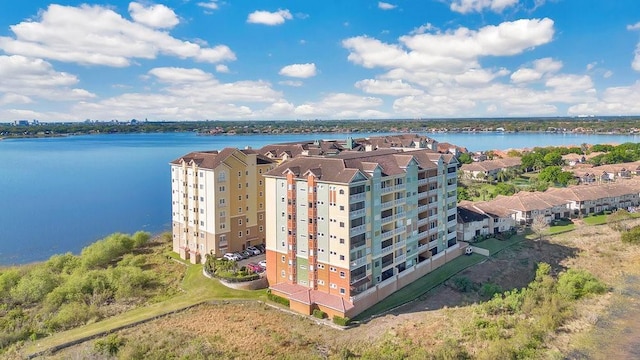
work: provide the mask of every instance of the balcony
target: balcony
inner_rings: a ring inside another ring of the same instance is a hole
[[[360,234],[365,232],[366,230],[366,224],[364,225],[362,225],[354,227],[350,229],[350,235],[352,236]]]
[[[394,246],[392,245],[390,245],[378,251],[374,251],[374,256],[386,255],[393,252]]]
[[[349,197],[351,203],[361,201],[366,199],[366,192],[361,192],[363,193],[354,194]]]
[[[367,258],[366,256],[355,260],[350,263],[350,269],[352,270],[356,268],[360,267],[368,263]]]
[[[429,204],[424,204],[426,205],[422,205],[418,207],[418,212],[420,213],[425,211],[428,210],[429,206]]]
[[[394,201],[392,200],[393,201],[388,201],[381,204],[381,209],[386,209],[390,208],[394,206]]]
[[[402,240],[395,243],[395,247],[397,248],[401,248],[406,246],[406,240]]]
[[[350,218],[358,218],[363,216],[366,215],[366,210],[364,207],[363,209],[355,210],[350,212]]]
[[[425,179],[420,179],[418,180],[418,184],[419,186],[424,185],[429,183],[430,178],[423,178]]]
[[[404,254],[400,255],[396,257],[395,258],[395,262],[396,264],[404,262],[406,260],[406,256],[407,255]]]
[[[417,223],[417,226],[420,227],[426,225],[430,222],[430,220],[427,216],[427,218],[419,219]]]

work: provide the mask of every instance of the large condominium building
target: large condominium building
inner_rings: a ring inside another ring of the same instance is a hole
[[[275,165],[272,160],[251,150],[240,150],[233,148],[226,148],[220,151],[192,152],[171,162],[173,251],[179,253],[181,258],[189,260],[193,263],[204,262],[206,253],[220,258],[225,252],[244,250],[248,245],[265,244],[265,203],[263,174],[272,169]]]
[[[288,298],[292,309],[309,314],[316,308],[332,315],[352,317],[461,253],[456,240],[457,162],[454,156],[439,154],[431,150],[383,149],[371,151],[345,151],[332,156],[301,156],[286,161],[265,174],[267,259],[267,275],[271,290],[274,294]]]

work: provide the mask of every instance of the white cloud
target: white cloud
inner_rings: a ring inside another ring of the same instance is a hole
[[[382,10],[391,10],[396,8],[398,6],[393,4],[380,1],[378,3],[378,8]]]
[[[303,83],[302,81],[286,80],[284,81],[277,82],[279,83],[277,84],[294,87],[299,87],[303,85]]]
[[[41,59],[33,59],[18,55],[8,56],[0,56],[0,95],[2,104],[15,103],[23,104],[32,102],[36,98],[59,101],[75,101],[95,97],[95,94],[83,89],[75,88],[79,81],[76,76],[68,73],[55,71],[51,64]]]
[[[396,96],[418,95],[423,93],[423,91],[419,89],[413,88],[410,84],[406,83],[399,79],[397,80],[391,80],[365,79],[355,83],[356,88],[360,89],[367,93],[374,94]]]
[[[286,20],[290,20],[293,18],[289,10],[285,9],[286,10],[279,10],[275,12],[261,11],[256,11],[248,15],[247,22],[250,23],[261,24],[273,26],[274,25],[279,25],[283,24]]]
[[[632,62],[632,68],[637,71],[640,71],[640,43],[638,44],[637,44],[634,55],[634,58]]]
[[[198,69],[170,68],[156,68],[149,71],[150,79],[158,80],[164,86],[156,92],[138,92],[124,93],[120,95],[95,102],[84,101],[79,103],[71,109],[74,114],[82,114],[82,118],[103,119],[118,119],[145,118],[161,120],[241,119],[259,118],[261,109],[267,104],[272,104],[284,101],[281,93],[273,90],[268,82],[260,81],[239,81],[228,83],[221,83],[210,74]]]
[[[629,86],[611,87],[606,89],[601,97],[590,102],[579,103],[569,107],[568,113],[574,115],[608,115],[612,114],[619,115],[636,115],[640,113],[640,82],[638,81]]]
[[[197,5],[203,8],[210,10],[216,10],[220,7],[219,6],[216,2],[217,1],[211,1],[207,2],[198,2]]]
[[[477,61],[480,56],[502,56],[519,54],[536,46],[542,45],[551,41],[554,33],[553,20],[547,18],[543,19],[519,20],[512,22],[505,22],[495,26],[486,26],[477,31],[471,30],[463,27],[444,33],[407,35],[400,38],[400,44],[387,44],[375,39],[364,36],[349,38],[342,42],[343,46],[350,51],[348,58],[351,62],[370,68],[378,67],[407,69],[413,71],[424,69],[449,73],[461,73],[469,69],[480,67]]]
[[[613,72],[609,70],[608,70],[604,72],[603,76],[605,79],[610,78],[613,74]]]
[[[514,6],[518,4],[518,0],[453,0],[451,3],[450,8],[452,11],[464,14],[472,12],[481,12],[487,9],[497,13],[501,13],[506,8]]]
[[[631,25],[627,25],[626,29],[630,31],[635,30],[640,30],[640,22],[638,22],[636,23]]]
[[[535,81],[542,79],[544,75],[555,73],[561,69],[563,65],[562,62],[554,60],[551,58],[544,58],[533,61],[533,68],[521,68],[514,72],[511,76],[511,81],[517,84],[523,83],[527,83]]]
[[[303,64],[294,64],[288,65],[282,68],[279,72],[280,75],[299,78],[307,78],[315,76],[317,72],[316,68],[315,63],[307,63]]]
[[[229,73],[230,71],[227,65],[221,64],[217,64],[215,68],[217,73]]]
[[[439,30],[438,29],[430,23],[427,23],[425,24],[413,29],[410,33],[410,35],[421,34],[425,33],[425,32],[437,30],[435,31]]]
[[[0,37],[0,48],[6,53],[82,64],[121,67],[129,66],[133,59],[155,59],[159,54],[181,58],[191,58],[198,61],[215,63],[235,59],[235,55],[227,46],[223,45],[207,48],[192,42],[179,40],[170,36],[167,32],[153,29],[145,25],[127,20],[109,8],[98,6],[82,5],[78,7],[64,6],[52,4],[40,14],[38,21],[26,21],[10,27],[16,38]]]
[[[151,5],[147,7],[137,2],[131,2],[128,9],[131,16],[135,22],[155,28],[171,28],[178,24],[179,20],[174,11],[162,4]]]
[[[326,96],[318,102],[310,102],[297,106],[294,111],[295,115],[305,118],[360,118],[383,117],[387,115],[373,108],[380,107],[383,103],[382,99],[374,97],[366,97],[344,93],[333,93]]]
[[[206,81],[212,79],[212,75],[200,69],[190,69],[171,67],[160,67],[149,70],[148,74],[155,76],[158,80],[162,82],[177,83],[188,82],[190,83]]]

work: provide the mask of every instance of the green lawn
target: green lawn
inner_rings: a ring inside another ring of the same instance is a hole
[[[583,218],[584,223],[588,224],[589,225],[601,225],[606,224],[607,219],[607,215],[602,214],[604,215],[590,216]]]
[[[562,233],[574,230],[575,228],[575,224],[571,223],[570,224],[562,225],[551,226],[547,232],[549,235],[553,235]]]
[[[399,290],[383,300],[355,317],[355,320],[362,320],[392,309],[416,299],[461,271],[486,259],[486,257],[476,254],[469,256],[462,255],[436,269],[412,283]]]
[[[186,269],[185,277],[182,282],[183,293],[164,301],[144,306],[101,321],[58,333],[42,339],[37,340],[25,347],[23,354],[31,354],[57,346],[72,341],[89,337],[137,322],[184,309],[203,302],[220,299],[243,299],[266,300],[266,290],[247,291],[231,289],[221,284],[218,280],[208,279],[202,275],[202,265],[189,265]]]
[[[500,240],[493,238],[488,239],[477,243],[472,244],[472,245],[480,248],[489,250],[491,256],[510,246],[523,240],[525,238],[521,235],[515,235],[510,238],[506,240]]]

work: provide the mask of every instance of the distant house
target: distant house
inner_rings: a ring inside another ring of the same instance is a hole
[[[512,169],[519,169],[521,165],[521,158],[516,157],[501,159],[489,160],[462,165],[460,170],[464,177],[471,180],[481,179],[494,180],[500,171]]]
[[[515,225],[515,217],[516,211],[497,206],[492,206],[491,202],[476,202],[464,201],[458,204],[458,222],[457,226],[458,240],[467,241],[472,241],[479,235],[499,234],[513,229]]]
[[[568,207],[572,216],[583,215],[587,215],[603,211],[638,206],[640,199],[640,182],[637,180],[628,180],[614,183],[610,183],[595,185],[581,185],[565,188],[550,188],[547,193],[568,200]]]
[[[568,165],[572,167],[577,166],[575,165],[581,164],[586,162],[586,158],[584,155],[571,153],[562,156],[563,161]]]
[[[570,216],[570,211],[568,207],[569,201],[559,196],[552,194],[541,192],[520,192],[510,196],[504,196],[500,195],[494,199],[487,202],[492,209],[503,208],[514,212],[514,220],[521,224],[529,224],[533,222],[533,219],[539,216],[543,216],[547,222],[553,221],[551,220]]]

